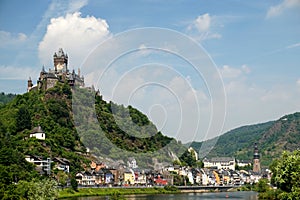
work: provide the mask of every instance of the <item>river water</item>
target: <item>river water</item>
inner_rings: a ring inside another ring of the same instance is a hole
[[[222,200],[226,199],[243,200],[257,200],[257,193],[255,192],[220,192],[218,193],[193,193],[171,194],[160,194],[152,195],[154,194],[148,195],[126,195],[122,196],[124,199],[129,200]],[[71,198],[67,200],[107,200],[111,199],[107,196],[101,197],[83,197]]]

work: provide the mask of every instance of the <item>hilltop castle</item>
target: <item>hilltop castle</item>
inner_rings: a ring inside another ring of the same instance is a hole
[[[57,82],[68,82],[68,83],[71,87],[76,85],[84,87],[84,77],[80,75],[80,69],[78,69],[78,74],[76,74],[74,68],[71,73],[68,68],[68,55],[64,53],[64,52],[62,48],[60,48],[57,53],[56,51],[53,56],[54,64],[54,69],[50,69],[48,70],[50,71],[46,72],[43,65],[42,70],[40,73],[40,75],[37,81],[37,85],[33,86],[31,78],[29,78],[27,86],[27,91],[34,90],[46,90],[50,88],[54,87]]]

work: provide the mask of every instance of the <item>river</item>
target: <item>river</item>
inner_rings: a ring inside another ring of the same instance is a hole
[[[130,200],[199,200],[221,200],[225,199],[244,200],[257,200],[257,193],[255,192],[220,192],[216,193],[192,193],[170,194],[158,194],[152,195],[154,194],[144,195],[127,195],[121,196],[125,198],[123,199]],[[81,197],[71,198],[67,200],[107,200],[111,199],[107,196],[102,196],[104,197]]]

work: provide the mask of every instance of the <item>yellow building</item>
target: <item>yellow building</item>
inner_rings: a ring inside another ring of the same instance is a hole
[[[128,169],[124,171],[124,183],[127,184],[131,185],[135,184],[135,176],[133,171]]]

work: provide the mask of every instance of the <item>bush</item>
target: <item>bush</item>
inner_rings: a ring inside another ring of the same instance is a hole
[[[164,189],[168,191],[178,191],[178,188],[174,186],[165,186]]]

